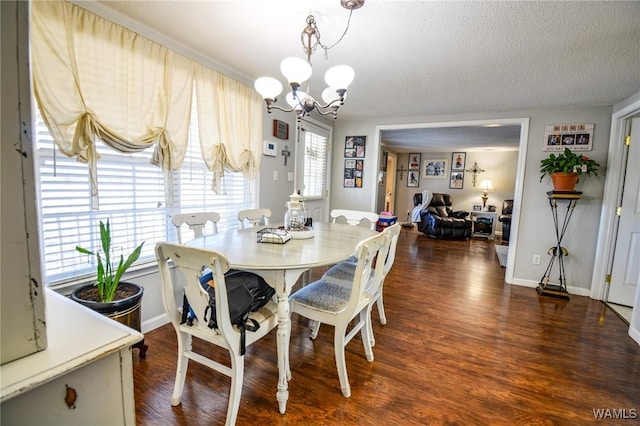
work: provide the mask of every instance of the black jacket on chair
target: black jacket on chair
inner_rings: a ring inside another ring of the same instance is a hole
[[[426,209],[422,210],[420,214],[422,220],[418,224],[418,230],[431,237],[438,238],[465,239],[470,237],[472,233],[472,221],[466,217],[470,215],[468,211],[453,211],[452,207],[452,198],[450,194],[434,193],[431,201]]]
[[[499,220],[502,224],[502,241],[508,242],[510,235],[510,228],[512,215],[513,205],[513,200],[504,200],[502,208],[502,214],[499,216]]]

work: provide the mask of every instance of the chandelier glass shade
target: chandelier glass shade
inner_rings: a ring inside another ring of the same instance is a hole
[[[331,68],[325,73],[325,81],[328,86],[322,93],[322,99],[324,106],[307,93],[298,89],[311,77],[312,70],[311,65],[300,58],[290,57],[283,60],[281,64],[281,70],[292,90],[285,97],[292,109],[285,109],[274,104],[283,90],[283,86],[280,81],[272,77],[259,77],[253,85],[263,98],[270,113],[273,108],[287,112],[296,111],[299,119],[315,109],[322,115],[332,114],[337,119],[337,110],[344,102],[348,86],[353,82],[355,75],[353,68],[347,65],[338,65]]]
[[[336,65],[325,72],[325,81],[328,87],[322,92],[322,104],[311,96],[309,80],[312,74],[311,55],[319,45],[326,51],[331,47],[324,46],[320,40],[320,34],[313,16],[309,15],[306,20],[307,24],[301,34],[303,49],[307,57],[306,62],[303,58],[293,57],[285,58],[281,63],[280,69],[287,81],[291,91],[286,94],[285,99],[290,108],[284,108],[276,105],[277,97],[283,92],[283,86],[280,81],[272,77],[261,77],[255,80],[254,86],[265,101],[269,114],[273,108],[289,113],[295,110],[298,120],[315,110],[322,115],[331,115],[336,118],[339,107],[343,105],[345,100],[348,86],[353,82],[355,75],[353,68],[347,65]],[[362,6],[365,0],[350,1],[342,0],[341,3],[343,7],[352,11]],[[338,44],[348,29],[348,24],[344,34],[332,47]],[[305,91],[299,89],[306,83]]]

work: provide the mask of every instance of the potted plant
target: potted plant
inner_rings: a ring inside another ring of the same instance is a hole
[[[567,147],[563,152],[557,155],[553,152],[546,158],[541,160],[540,169],[541,176],[540,181],[547,175],[551,177],[554,189],[557,191],[574,191],[577,182],[582,174],[597,176],[599,163],[580,153],[576,154]]]
[[[76,245],[76,250],[81,253],[96,257],[97,261],[97,274],[95,282],[81,287],[72,292],[71,299],[93,310],[103,314],[123,324],[140,331],[140,303],[143,293],[143,287],[133,283],[121,281],[122,276],[131,265],[139,258],[144,241],[125,259],[122,253],[117,264],[111,259],[111,237],[110,224],[108,220],[106,224],[100,221],[101,252],[95,252]],[[143,341],[135,345],[140,349],[140,357],[145,358],[146,346]]]

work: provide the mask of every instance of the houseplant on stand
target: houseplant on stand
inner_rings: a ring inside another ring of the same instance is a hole
[[[96,257],[97,263],[97,274],[95,282],[81,287],[72,292],[71,299],[93,310],[109,317],[131,328],[141,331],[140,322],[140,303],[143,293],[143,288],[137,284],[121,281],[121,277],[132,264],[139,258],[144,241],[125,259],[121,253],[117,266],[111,259],[111,237],[110,224],[108,220],[106,224],[100,221],[100,230],[101,252],[94,252],[76,245],[77,252]],[[145,359],[148,346],[142,341],[133,346],[138,348],[140,357]]]
[[[540,181],[547,175],[551,177],[554,191],[575,191],[575,187],[581,175],[584,174],[597,176],[599,165],[595,160],[591,160],[587,156],[580,153],[576,154],[567,147],[563,152],[557,155],[553,152],[546,158],[541,160],[540,169],[541,176]]]

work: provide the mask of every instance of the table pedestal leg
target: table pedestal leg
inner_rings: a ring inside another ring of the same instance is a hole
[[[302,270],[288,270],[277,280],[279,284],[276,287],[276,293],[278,297],[278,315],[277,344],[279,377],[276,396],[279,406],[279,412],[283,415],[286,411],[286,407],[289,395],[288,388],[288,382],[291,378],[291,374],[289,358],[289,347],[291,328],[290,314],[289,295],[293,286],[304,271]]]
[[[280,414],[284,414],[286,410],[286,405],[289,397],[288,386],[288,381],[291,376],[288,359],[289,345],[290,326],[288,297],[284,295],[278,295],[278,307],[279,323],[277,332],[278,364],[279,377],[276,396],[278,401]]]

